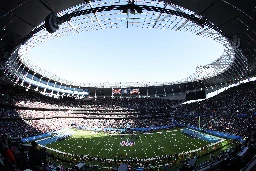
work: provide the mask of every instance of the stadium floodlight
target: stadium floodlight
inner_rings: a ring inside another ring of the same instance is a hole
[[[127,15],[130,11],[131,14],[135,14],[137,12],[138,13],[142,13],[142,10],[140,8],[139,9],[137,5],[135,5],[134,0],[131,1],[129,0],[127,5],[126,6],[123,10],[123,13],[127,13]]]
[[[59,28],[60,21],[59,20],[56,14],[52,13],[51,13],[46,17],[45,22],[45,26],[46,30],[50,33],[52,33],[56,32]]]

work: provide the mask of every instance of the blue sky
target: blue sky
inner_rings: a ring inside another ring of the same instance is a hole
[[[194,35],[190,33],[155,29],[128,28],[110,29],[97,31],[85,32],[56,39],[42,44],[32,49],[30,57],[33,62],[65,79],[76,82],[90,83],[113,82],[167,82],[180,80],[188,76],[194,72],[197,65],[203,65],[208,64],[220,57],[223,52],[223,46],[215,42],[211,39]]]

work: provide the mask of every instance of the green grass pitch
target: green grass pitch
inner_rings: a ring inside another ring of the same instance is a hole
[[[73,130],[74,134],[69,138],[65,140],[54,142],[46,146],[60,151],[69,153],[74,154],[104,157],[108,158],[119,157],[119,155],[130,157],[148,158],[150,157],[180,153],[187,151],[194,150],[209,144],[209,142],[187,136],[181,133],[179,129],[173,129],[171,130],[165,130],[156,132],[152,134],[139,134],[140,137],[136,140],[134,137],[135,145],[133,146],[121,146],[120,143],[121,141],[125,141],[129,138],[131,138],[131,135],[125,135],[122,139],[120,135],[109,135],[105,133],[101,133],[90,131],[79,130],[75,131]]]

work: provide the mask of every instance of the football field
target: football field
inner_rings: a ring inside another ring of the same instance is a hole
[[[72,130],[72,136],[64,140],[55,142],[50,144],[46,145],[47,147],[71,154],[86,155],[92,156],[105,157],[110,159],[116,157],[123,156],[132,157],[147,158],[164,155],[168,155],[172,154],[185,152],[198,149],[204,147],[210,143],[197,138],[190,137],[184,134],[178,129],[173,129],[169,130],[164,130],[156,132],[149,134],[138,134],[134,136],[128,135],[112,134],[110,135],[106,133],[100,132],[89,131],[79,130]],[[124,146],[126,142],[134,142],[134,144],[128,146]],[[197,156],[207,151],[205,150],[199,150]]]

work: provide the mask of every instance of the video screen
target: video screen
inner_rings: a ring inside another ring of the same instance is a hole
[[[122,94],[126,95],[129,94],[130,94],[130,89],[122,89]]]
[[[89,92],[89,89],[83,89],[83,92]]]
[[[115,95],[130,95],[128,94],[133,95],[138,95],[139,93],[139,89],[135,89],[123,88],[113,88],[112,94]]]
[[[131,95],[135,95],[139,94],[139,89],[131,89],[130,93]]]
[[[203,91],[188,92],[186,94],[186,100],[192,100],[205,99],[206,97],[206,95],[205,90],[201,90]]]
[[[122,89],[113,89],[112,93],[113,95],[122,94]]]

